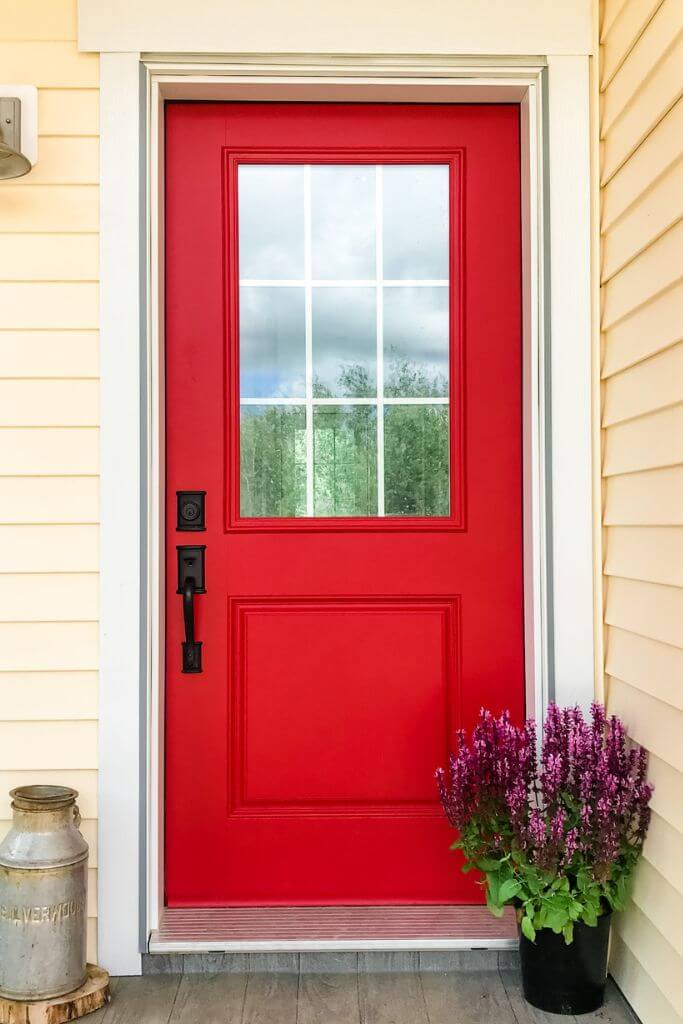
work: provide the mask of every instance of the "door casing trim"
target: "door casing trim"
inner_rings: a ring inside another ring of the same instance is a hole
[[[102,492],[99,765],[99,956],[114,973],[138,973],[151,930],[157,926],[163,898],[162,810],[163,806],[163,438],[163,103],[169,99],[448,102],[516,102],[522,110],[523,243],[525,631],[528,710],[539,717],[550,699],[588,704],[594,693],[591,425],[591,287],[589,57],[580,56],[518,59],[421,57],[240,56],[214,59],[105,52],[101,57],[101,458]]]

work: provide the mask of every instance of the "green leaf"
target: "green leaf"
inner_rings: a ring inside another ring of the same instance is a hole
[[[569,922],[563,927],[562,931],[565,941],[567,945],[571,944],[573,940],[573,922]]]
[[[598,920],[598,915],[593,905],[587,905],[584,909],[580,919],[588,926],[593,927],[597,926]]]
[[[552,907],[547,910],[545,920],[546,926],[552,929],[558,935],[568,923],[568,916],[565,910]]]
[[[521,921],[521,929],[523,934],[529,941],[534,942],[536,937],[536,931],[532,922],[531,918],[525,915]]]
[[[501,866],[501,860],[490,858],[477,858],[475,861],[475,866],[480,870],[485,873],[495,872],[499,870]]]
[[[487,894],[486,898],[487,902],[487,906],[489,910],[494,916],[499,918],[503,916],[504,912],[504,908],[495,903],[491,900],[490,895],[487,890]]]
[[[522,883],[514,878],[510,878],[503,882],[498,893],[498,903],[505,904],[519,893],[522,888]]]

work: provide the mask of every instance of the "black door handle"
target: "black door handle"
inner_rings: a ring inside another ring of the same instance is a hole
[[[185,640],[182,644],[182,673],[200,673],[202,669],[201,660],[202,646],[201,642],[196,642],[194,638],[194,597],[196,590],[194,579],[188,578],[185,582],[182,595],[183,599],[183,612],[185,631]]]
[[[182,643],[182,673],[187,674],[202,673],[202,643],[195,640],[194,603],[195,593],[205,593],[204,566],[204,546],[178,546],[178,592],[182,598],[185,639]]]

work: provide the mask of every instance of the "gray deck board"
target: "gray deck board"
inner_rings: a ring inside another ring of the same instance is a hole
[[[363,954],[355,954],[330,954],[321,960],[300,954],[301,972],[285,970],[300,961],[282,957],[266,962],[275,970],[263,971],[264,961],[258,957],[243,970],[229,969],[240,965],[240,960],[228,961],[226,971],[218,971],[214,953],[191,964],[184,974],[154,974],[133,978],[112,979],[112,1004],[86,1018],[90,1024],[559,1024],[637,1024],[636,1018],[616,986],[610,981],[604,1007],[594,1014],[562,1018],[533,1009],[523,1000],[518,971],[511,969],[458,969],[459,958],[449,954],[429,954],[421,964],[417,953],[383,955],[379,960],[365,960]],[[367,971],[367,964],[379,965],[379,970]]]
[[[206,974],[200,973],[186,974],[182,977],[170,1018],[170,1024],[237,1024],[241,1024],[247,985],[248,975],[227,972]]]
[[[455,1021],[471,1024],[516,1024],[516,1019],[503,983],[497,970],[439,973],[431,970],[421,972],[421,980],[430,1024],[451,1024]]]
[[[168,1024],[180,983],[180,975],[157,975],[149,976],[119,978],[109,1006],[103,1019],[106,1024],[153,1024]]]
[[[241,1024],[296,1024],[299,981],[298,974],[272,973],[251,973],[248,978]]]
[[[372,974],[359,971],[358,979],[361,1024],[430,1024],[419,974],[405,972],[394,974],[388,973]]]
[[[300,975],[297,1024],[359,1024],[360,1018],[358,979],[356,975],[337,972],[328,974],[318,972]]]

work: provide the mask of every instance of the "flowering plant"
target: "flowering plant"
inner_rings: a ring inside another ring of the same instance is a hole
[[[483,708],[469,740],[463,730],[456,732],[457,748],[450,756],[448,772],[442,768],[435,772],[442,803],[450,824],[460,832],[452,848],[462,850],[465,858],[464,871],[476,868],[484,873],[488,908],[498,917],[507,903],[516,905],[523,934],[533,942],[539,929],[548,927],[571,943],[575,921],[594,927],[601,913],[623,909],[628,898],[629,884],[649,826],[651,787],[646,781],[647,755],[641,747],[628,745],[623,724],[615,715],[607,720],[602,705],[593,704],[590,722],[586,722],[579,707],[563,709],[551,704],[545,722],[540,765],[537,759],[535,723],[530,719],[522,728],[512,725],[508,711],[497,718]]]

